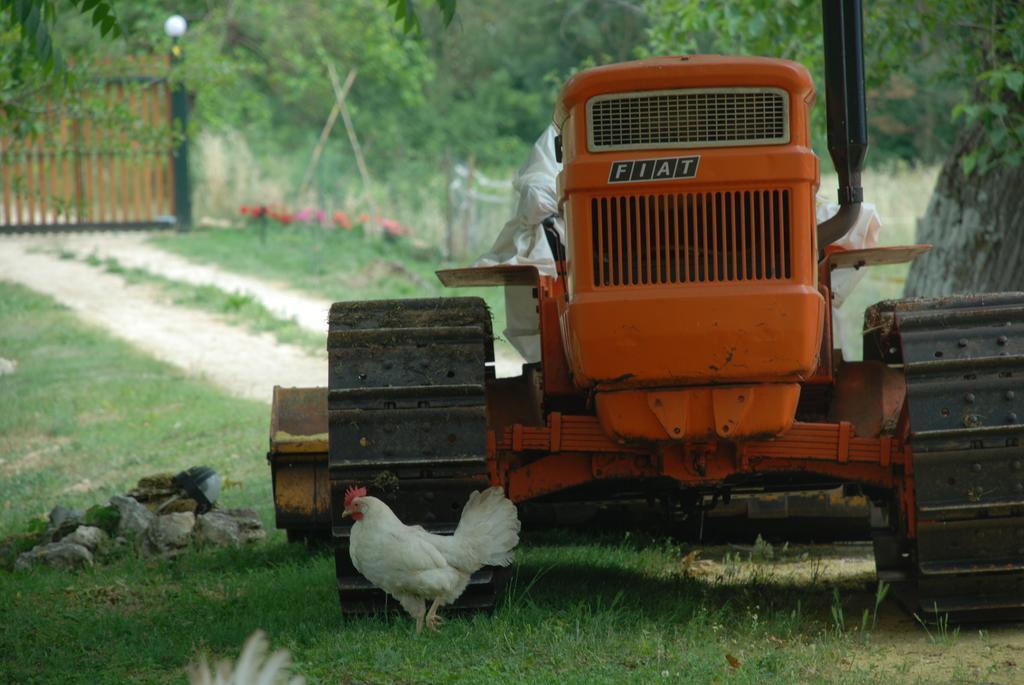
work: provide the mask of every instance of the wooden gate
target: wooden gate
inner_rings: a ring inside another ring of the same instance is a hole
[[[116,66],[106,62],[99,70],[98,88],[82,97],[90,104],[82,109],[65,104],[44,103],[39,118],[32,123],[35,132],[20,138],[0,137],[0,232],[34,232],[106,228],[122,230],[175,225],[172,124],[167,76],[169,67],[166,57],[122,59]]]

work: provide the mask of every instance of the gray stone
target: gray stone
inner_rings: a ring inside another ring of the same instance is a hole
[[[79,527],[73,532],[60,540],[61,542],[68,543],[77,544],[87,548],[91,552],[95,552],[98,547],[108,538],[107,534],[101,529],[97,527],[84,525]]]
[[[49,514],[49,528],[53,530],[59,530],[64,529],[69,532],[78,526],[83,524],[85,515],[81,510],[58,505],[53,508]]]
[[[241,541],[247,543],[266,538],[266,532],[263,526],[262,521],[258,514],[254,510],[247,508],[234,508],[222,511],[235,520],[239,525]]]
[[[87,548],[81,545],[64,542],[56,542],[40,545],[20,555],[15,564],[15,570],[25,570],[34,566],[43,565],[63,569],[74,569],[93,566],[93,556]]]
[[[121,516],[117,532],[121,536],[134,539],[139,537],[155,520],[157,516],[133,498],[117,495],[110,499],[110,504],[118,508]]]
[[[0,357],[0,376],[15,374],[17,363],[16,361]]]
[[[159,516],[146,530],[143,552],[152,555],[171,555],[181,552],[188,544],[196,524],[196,516],[190,512],[178,512]]]
[[[195,534],[197,542],[218,546],[240,545],[242,541],[241,527],[235,518],[225,513],[218,511],[213,511],[199,516],[197,520]]]

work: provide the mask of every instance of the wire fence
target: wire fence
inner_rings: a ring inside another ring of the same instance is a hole
[[[488,177],[477,168],[471,158],[468,162],[457,162],[449,166],[448,207],[445,238],[445,254],[450,261],[464,261],[486,251],[513,213],[515,201],[511,179],[496,179]]]

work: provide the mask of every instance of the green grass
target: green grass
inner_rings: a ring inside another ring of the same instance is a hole
[[[80,507],[107,498],[156,470],[174,470],[205,462],[234,480],[247,481],[256,492],[227,493],[229,497],[264,502],[270,489],[264,478],[268,410],[264,403],[239,400],[226,401],[223,395],[200,381],[188,380],[183,372],[152,360],[125,343],[78,322],[65,308],[17,286],[0,283],[0,355],[18,361],[17,373],[0,378],[0,534],[6,534],[28,518],[46,513],[57,501]]]
[[[301,226],[279,226],[271,224],[267,229],[264,240],[257,226],[249,225],[238,229],[196,230],[188,233],[168,234],[153,238],[151,243],[198,262],[214,264],[229,270],[279,281],[287,285],[333,301],[450,296],[480,296],[486,300],[494,315],[496,332],[504,328],[504,299],[502,288],[469,288],[454,290],[444,288],[434,274],[435,270],[448,266],[465,266],[469,264],[443,265],[439,250],[414,245],[405,239],[394,242],[365,238],[357,232]]]
[[[867,674],[829,674],[825,663],[842,655],[848,645],[819,630],[811,641],[801,631],[815,625],[800,613],[818,602],[818,594],[799,589],[783,592],[770,602],[758,596],[765,588],[719,589],[667,573],[677,552],[665,546],[647,550],[599,542],[528,546],[519,557],[517,586],[494,615],[451,616],[440,634],[413,635],[411,621],[403,616],[341,618],[333,588],[333,558],[276,540],[243,550],[188,554],[174,562],[145,563],[132,559],[76,575],[50,571],[0,576],[0,608],[5,616],[0,645],[10,656],[0,667],[3,682],[65,683],[180,682],[183,668],[199,650],[222,656],[236,655],[246,636],[258,628],[267,632],[274,647],[287,647],[311,683],[364,682],[650,682],[661,679],[747,683],[798,681],[869,682]],[[726,654],[741,661],[738,670],[730,668]]]
[[[403,616],[342,618],[337,606],[332,555],[288,544],[276,530],[266,541],[238,550],[192,551],[173,561],[143,561],[128,553],[109,565],[75,573],[40,569],[27,573],[0,573],[0,683],[182,683],[185,666],[201,651],[218,658],[236,657],[246,637],[258,628],[267,632],[273,648],[287,647],[309,683],[622,683],[689,682],[752,683],[922,681],[976,682],[980,674],[942,655],[964,644],[932,645],[921,634],[914,643],[939,668],[917,679],[901,653],[896,666],[879,661],[879,654],[894,651],[892,634],[860,633],[853,623],[875,600],[858,577],[840,584],[840,601],[851,621],[843,631],[833,628],[833,585],[816,581],[800,583],[772,579],[771,561],[733,558],[730,564],[751,565],[754,571],[738,581],[694,577],[686,571],[684,546],[639,535],[527,533],[517,556],[513,589],[493,615],[450,616],[441,633],[413,636],[411,620]],[[1,535],[20,530],[58,502],[86,507],[128,487],[141,475],[205,462],[244,486],[225,491],[224,504],[252,506],[272,525],[269,472],[264,459],[267,412],[265,405],[231,398],[79,322],[66,310],[19,287],[0,283],[0,355],[19,361],[17,374],[0,377]],[[1019,671],[1003,665],[1012,655],[987,657],[983,678],[1008,679]],[[86,479],[93,484],[89,491],[66,491]],[[986,645],[1007,640],[996,634]]]
[[[241,326],[255,333],[269,333],[282,343],[297,345],[311,352],[318,353],[326,348],[326,333],[318,334],[300,326],[294,319],[285,319],[275,315],[250,294],[227,291],[212,285],[196,285],[160,276],[140,268],[126,268],[113,258],[101,259],[94,255],[88,255],[85,261],[110,273],[118,274],[129,283],[144,283],[156,286],[177,305],[205,310],[218,315],[229,323]]]

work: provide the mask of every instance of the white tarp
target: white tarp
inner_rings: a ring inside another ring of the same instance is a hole
[[[551,125],[535,144],[526,163],[519,170],[512,185],[519,195],[514,216],[506,223],[489,252],[480,257],[474,266],[519,265],[534,265],[542,275],[556,276],[554,258],[544,234],[542,221],[554,216],[554,226],[565,245],[565,226],[559,212],[556,190],[556,178],[562,167],[554,156],[554,139],[558,132]],[[541,360],[538,316],[531,286],[507,286],[505,290],[506,308],[506,322],[505,337],[530,364]]]
[[[881,220],[874,205],[869,203],[863,203],[861,212],[855,225],[842,237],[832,244],[848,249],[863,249],[878,247],[881,228]],[[833,307],[837,309],[842,306],[849,294],[866,273],[866,269],[840,269],[832,272],[831,277],[833,296]],[[840,206],[818,196],[816,204],[816,220],[819,225],[837,214]]]
[[[558,131],[551,125],[536,142],[526,163],[519,170],[513,184],[519,195],[515,215],[506,223],[489,252],[480,257],[474,265],[478,267],[502,265],[534,265],[542,275],[556,276],[554,260],[541,223],[552,216],[561,241],[566,245],[564,220],[560,217],[556,192],[556,177],[563,167],[554,157],[554,139]],[[528,362],[540,362],[539,319],[531,288],[527,286],[507,286],[505,290],[506,306],[506,328],[503,334]],[[857,224],[835,243],[851,250],[878,246],[881,221],[873,205],[865,203]],[[845,269],[832,272],[834,311],[839,308],[865,273],[863,269]],[[840,207],[819,197],[816,204],[816,221],[821,223],[835,215]],[[834,316],[834,325],[838,326],[838,316]]]

